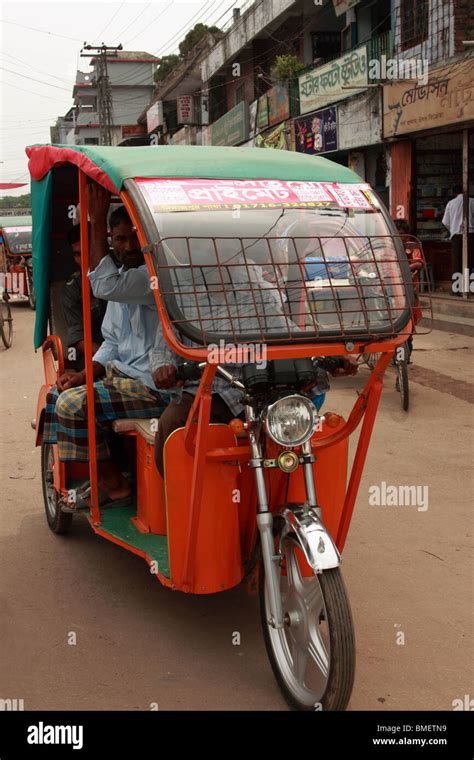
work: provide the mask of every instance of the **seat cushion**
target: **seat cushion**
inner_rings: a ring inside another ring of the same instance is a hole
[[[118,433],[134,432],[142,436],[147,442],[147,443],[154,444],[156,429],[156,418],[139,418],[135,419],[131,418],[116,419],[112,424],[113,430]],[[153,422],[153,430],[150,424]]]

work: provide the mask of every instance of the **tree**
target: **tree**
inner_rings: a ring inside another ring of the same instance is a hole
[[[180,60],[180,56],[174,54],[170,54],[162,57],[159,65],[156,71],[154,76],[155,82],[160,82],[164,80],[171,72],[176,66]]]
[[[18,196],[10,196],[10,195],[0,198],[0,209],[25,208],[31,208],[31,193]]]
[[[180,57],[183,58],[191,51],[202,38],[202,37],[208,33],[216,34],[222,31],[216,26],[210,27],[202,23],[197,23],[193,29],[188,32],[183,40],[179,45]]]
[[[278,84],[283,84],[294,79],[301,70],[305,68],[304,64],[294,55],[283,55],[275,57],[275,62],[271,70],[271,78]]]

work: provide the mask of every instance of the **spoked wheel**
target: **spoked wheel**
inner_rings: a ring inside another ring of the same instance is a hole
[[[366,362],[368,367],[372,371],[374,370],[377,363],[382,355],[379,351],[374,353],[368,353],[363,355],[366,357]]]
[[[397,361],[397,389],[400,393],[400,397],[403,410],[408,411],[409,407],[409,392],[408,369],[407,359],[406,358]]]
[[[262,626],[267,650],[274,674],[284,696],[291,707],[300,710],[343,710],[347,707],[352,691],[355,669],[355,644],[352,617],[346,591],[340,571],[336,568],[303,578],[297,556],[303,556],[299,541],[291,534],[284,539],[282,547],[283,561],[280,570],[280,590],[285,626],[281,629],[276,629],[268,622],[270,615],[263,563],[260,574],[260,599]]]
[[[50,444],[43,443],[41,447],[41,463],[42,479],[44,502],[47,521],[50,528],[54,533],[61,534],[67,533],[71,526],[73,514],[67,513],[63,513],[60,508],[59,501],[59,496],[54,486],[54,461],[53,446]]]
[[[11,348],[13,337],[13,320],[10,305],[7,298],[3,297],[0,300],[0,332],[2,341],[6,349]]]

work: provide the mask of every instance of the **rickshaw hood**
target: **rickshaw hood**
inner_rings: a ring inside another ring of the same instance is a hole
[[[276,179],[290,181],[323,181],[353,184],[360,183],[360,177],[347,168],[321,157],[312,157],[294,152],[265,149],[213,146],[145,146],[130,148],[115,146],[32,145],[26,148],[31,178],[33,225],[33,265],[36,295],[36,318],[34,339],[35,348],[39,348],[46,336],[49,308],[49,254],[52,217],[51,209],[53,168],[66,164],[77,166],[89,177],[114,193],[120,193],[126,179],[145,178],[255,179]]]

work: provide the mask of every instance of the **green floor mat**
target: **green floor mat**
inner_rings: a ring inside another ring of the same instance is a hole
[[[136,515],[136,507],[131,506],[109,507],[101,511],[101,530],[144,552],[151,560],[156,562],[159,573],[169,578],[169,566],[167,537],[148,533],[141,533],[130,519]]]

